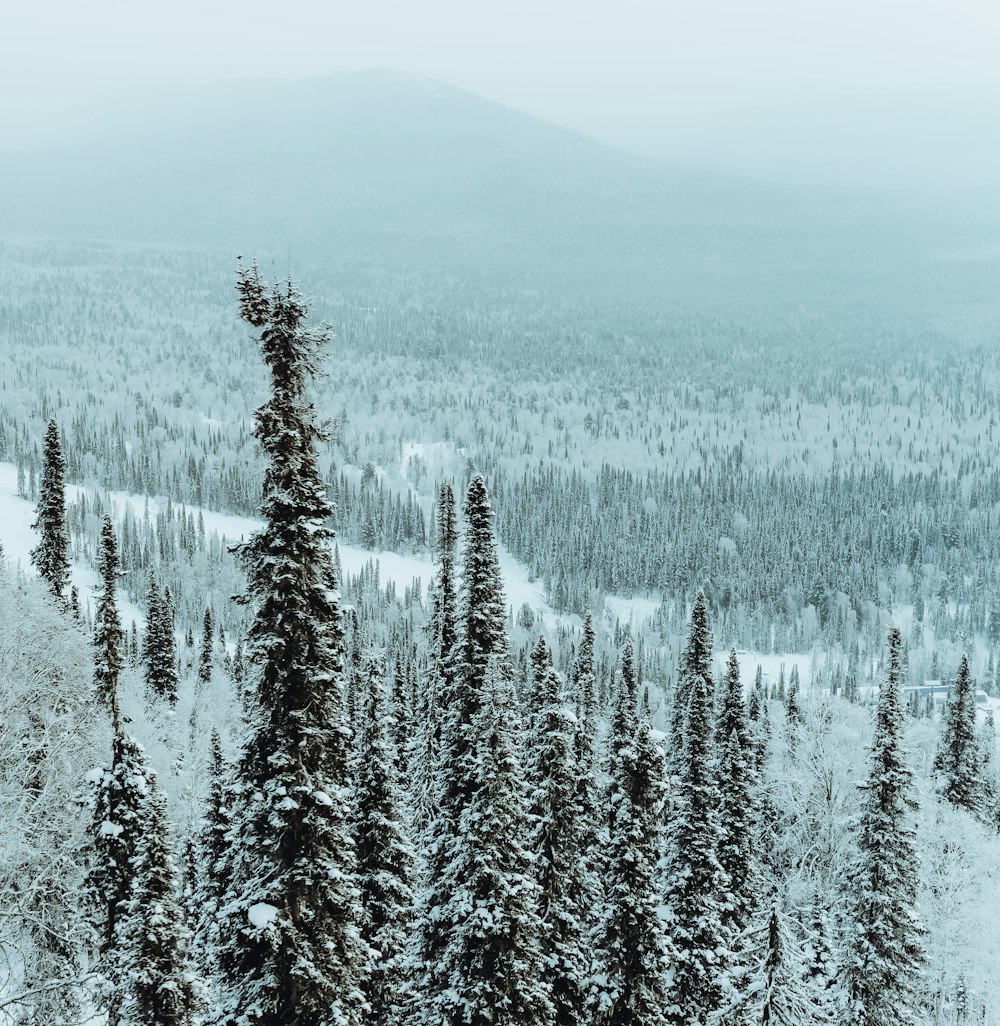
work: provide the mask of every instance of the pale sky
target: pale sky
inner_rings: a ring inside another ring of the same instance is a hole
[[[837,158],[841,138],[863,150],[877,143],[909,162],[922,154],[933,167],[945,151],[971,147],[967,154],[945,153],[957,165],[993,161],[998,124],[983,123],[991,110],[1000,113],[1000,0],[543,0],[354,0],[172,0],[164,4],[141,0],[8,0],[0,20],[0,121],[35,118],[115,89],[148,83],[203,82],[248,76],[302,77],[380,65],[435,77],[620,145],[697,161],[701,157],[749,161],[782,149],[808,149],[816,162]]]

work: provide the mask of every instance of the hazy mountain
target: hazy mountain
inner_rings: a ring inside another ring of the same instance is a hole
[[[746,292],[752,282],[758,298],[797,280],[796,291],[839,289],[832,277],[858,274],[865,288],[873,275],[893,274],[915,254],[980,246],[992,240],[963,226],[934,224],[896,210],[885,198],[759,185],[668,168],[442,83],[383,70],[294,81],[250,81],[113,96],[36,127],[30,137],[10,142],[1,160],[0,221],[6,234],[42,234],[223,247],[228,250],[371,259],[380,266],[481,273],[498,280],[500,271],[572,282],[574,289],[612,289],[619,300],[630,291]]]
[[[364,237],[427,232],[442,239],[479,230],[535,232],[561,218],[596,224],[620,217],[627,203],[655,198],[658,174],[646,165],[581,136],[440,83],[387,72],[374,71],[293,82],[254,81],[107,99],[38,129],[32,143],[6,156],[10,223],[16,227],[82,230],[100,235],[221,240],[261,235],[274,242],[344,233]]]

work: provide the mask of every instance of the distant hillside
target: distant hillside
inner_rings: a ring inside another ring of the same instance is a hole
[[[448,276],[493,287],[539,288],[563,297],[612,296],[615,304],[660,303],[670,293],[676,302],[719,308],[721,302],[813,301],[825,303],[846,293],[869,295],[880,307],[887,295],[936,293],[942,286],[923,255],[996,241],[977,224],[952,227],[936,211],[915,217],[881,198],[772,187],[678,171],[620,152],[576,133],[441,83],[384,70],[293,81],[252,81],[115,96],[36,127],[32,140],[0,152],[0,234],[147,242],[249,253],[328,265],[334,260],[424,279],[423,295],[430,275],[451,291]],[[899,285],[904,263],[920,263]]]
[[[341,235],[369,243],[417,235],[444,241],[480,234],[542,239],[555,228],[570,231],[637,220],[636,203],[647,213],[657,197],[661,175],[641,162],[571,132],[437,82],[386,72],[368,72],[291,82],[248,82],[109,100],[41,129],[34,145],[6,157],[5,223],[16,230],[69,231],[123,238],[224,242],[257,238],[270,243],[329,240]]]

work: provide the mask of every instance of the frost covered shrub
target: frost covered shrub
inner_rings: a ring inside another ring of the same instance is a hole
[[[40,581],[20,579],[6,564],[0,564],[0,815],[5,826],[0,861],[0,1022],[33,1022],[53,1024],[71,1021],[84,995],[94,935],[80,897],[90,850],[86,776],[94,766],[95,752],[109,749],[110,728],[93,697],[91,646],[85,632],[54,607]]]

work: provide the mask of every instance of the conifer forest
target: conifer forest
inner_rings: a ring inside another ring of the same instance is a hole
[[[45,141],[0,147],[0,873],[0,1026],[1000,1026],[1000,366],[1000,210],[973,190],[932,211],[906,196],[671,168],[427,78],[373,70],[282,83],[256,80],[89,106]]]

